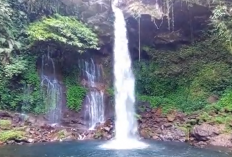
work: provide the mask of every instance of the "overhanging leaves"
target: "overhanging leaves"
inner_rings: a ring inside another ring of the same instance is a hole
[[[33,23],[29,26],[28,33],[31,41],[34,43],[38,41],[42,41],[46,42],[53,41],[60,42],[67,45],[77,47],[80,53],[87,49],[98,49],[98,39],[96,34],[89,28],[84,24],[73,17],[62,16],[58,14],[57,14],[52,17],[44,18],[41,20]]]

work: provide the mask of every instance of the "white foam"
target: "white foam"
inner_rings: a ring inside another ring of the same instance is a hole
[[[135,149],[144,149],[148,147],[149,145],[140,141],[136,139],[130,139],[128,140],[129,139],[122,141],[117,140],[113,140],[106,143],[100,146],[100,148],[105,149],[113,149],[120,150]]]

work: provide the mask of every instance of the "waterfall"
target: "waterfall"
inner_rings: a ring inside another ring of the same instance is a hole
[[[60,120],[62,113],[62,86],[60,85],[56,75],[56,72],[54,60],[50,57],[49,52],[48,55],[44,55],[42,56],[41,75],[41,85],[43,96],[44,102],[48,112],[48,119],[51,124],[58,123],[60,122]]]
[[[22,108],[21,108],[23,113],[25,113],[29,110],[27,109],[30,109],[30,103],[29,103],[32,98],[31,94],[32,92],[32,90],[29,84],[25,84],[23,88],[23,98],[22,96],[23,101]]]
[[[113,7],[113,10],[115,14],[115,22],[114,27],[115,27],[114,58],[114,75],[115,81],[114,85],[115,89],[115,104],[116,120],[115,124],[116,134],[115,138],[120,141],[125,140],[132,138],[136,138],[137,130],[137,122],[135,116],[135,112],[134,105],[135,101],[134,88],[135,81],[134,76],[132,72],[131,65],[131,61],[128,46],[127,34],[126,25],[122,11],[120,9]]]
[[[127,35],[126,24],[123,13],[120,9],[115,6],[119,3],[115,0],[112,6],[115,15],[114,30],[115,39],[114,40],[114,76],[115,80],[114,84],[115,92],[115,110],[116,114],[115,129],[116,132],[115,139],[109,143],[103,146],[103,148],[118,149],[128,149],[143,148],[147,145],[137,140],[137,121],[135,115],[135,110],[134,106],[135,102],[135,91],[134,93],[135,79],[132,70],[131,64],[131,60],[128,47],[128,42]]]
[[[87,124],[90,130],[94,129],[97,123],[103,123],[104,121],[104,93],[99,87],[102,78],[101,69],[98,64],[97,65],[91,57],[89,60],[83,60],[83,59],[79,61],[79,68],[81,69],[82,75],[82,79],[83,77],[85,81],[86,79],[86,85],[89,89],[89,91],[86,97],[85,104],[85,114],[86,120],[88,124]]]

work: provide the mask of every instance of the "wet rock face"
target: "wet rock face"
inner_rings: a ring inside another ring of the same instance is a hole
[[[127,0],[120,4],[120,8],[123,10],[125,18],[127,19],[127,25],[128,35],[130,44],[130,49],[133,50],[133,49],[138,50],[138,43],[139,37],[138,32],[141,32],[140,37],[144,45],[158,45],[166,47],[169,44],[184,44],[192,42],[192,37],[196,38],[201,35],[200,30],[206,29],[209,19],[209,17],[211,14],[209,7],[201,5],[194,5],[190,8],[188,4],[181,1],[173,1],[174,13],[173,18],[175,19],[168,22],[167,17],[168,13],[166,12],[162,13],[167,9],[161,7],[165,7],[165,2],[161,0],[158,0],[159,5],[161,12],[157,14],[155,23],[154,21],[154,17],[148,14],[154,14],[154,11],[150,12],[151,9],[147,9],[141,12],[141,20],[140,27],[138,27],[138,20],[134,16],[134,12],[140,12],[139,8],[135,9],[135,11],[129,11],[132,6],[138,6],[133,4],[139,1]],[[78,6],[79,18],[93,27],[98,33],[100,41],[100,45],[113,44],[113,13],[111,7],[112,0],[87,0],[83,1],[77,0],[63,0],[64,4],[68,6],[72,6],[74,5]],[[156,9],[157,1],[153,1],[141,0],[142,4],[151,6]],[[189,29],[191,24],[195,29]],[[135,52],[132,54],[136,55],[138,53]]]
[[[215,146],[229,147],[232,148],[232,135],[230,134],[222,134],[215,136],[216,137],[210,139],[209,144]]]
[[[103,124],[99,124],[94,128],[96,129],[89,131],[87,131],[82,135],[86,138],[84,139],[94,139],[109,140],[113,138],[114,136],[114,124],[112,120],[113,119],[109,119]]]
[[[12,117],[9,112],[4,111],[0,111],[0,118],[11,118]]]
[[[191,133],[192,135],[198,143],[204,143],[204,145],[208,144],[210,145],[217,146],[228,147],[232,148],[232,135],[228,133],[224,133],[226,128],[225,129],[225,125],[212,125],[204,123],[203,124],[194,126],[194,127]]]
[[[145,139],[150,139],[166,141],[172,141],[187,142],[196,146],[202,147],[208,145],[228,147],[232,148],[232,133],[228,134],[224,133],[226,129],[225,125],[207,124],[209,123],[197,124],[197,119],[198,115],[196,114],[188,115],[188,116],[183,113],[174,111],[166,115],[162,114],[162,108],[152,109],[145,103],[140,103],[139,109],[137,110],[141,116],[139,120],[138,119],[139,125],[139,135]]]
[[[81,120],[69,118],[66,119],[69,125],[64,126],[58,125],[49,125],[43,117],[44,116],[36,117],[38,116],[29,115],[25,118],[16,113],[12,113],[6,112],[1,111],[0,120],[4,120],[0,124],[0,145],[11,144],[20,144],[29,143],[48,142],[63,141],[99,139],[102,140],[109,140],[113,138],[115,134],[114,121],[113,119],[108,119],[102,124],[97,124],[94,130],[88,130],[84,128]],[[208,145],[227,147],[232,148],[232,134],[225,132],[225,125],[215,125],[204,123],[197,125],[192,123],[192,129],[188,129],[187,127],[179,127],[183,125],[191,122],[196,119],[197,119],[197,115],[190,115],[188,116],[180,112],[174,111],[166,115],[163,115],[160,108],[154,109],[149,108],[145,102],[143,108],[140,112],[140,116],[138,120],[138,132],[141,138],[148,139],[167,141],[189,142],[191,144],[201,147]],[[3,134],[7,135],[7,139],[1,137],[2,133]],[[5,134],[11,131],[9,135]],[[69,124],[73,122],[73,126]]]
[[[9,144],[20,144],[29,143],[48,142],[61,141],[78,140],[82,139],[81,133],[82,135],[83,130],[77,129],[74,127],[57,125],[50,125],[47,121],[43,116],[36,116],[29,114],[24,116],[20,114],[16,113],[5,112],[1,111],[0,122],[0,145]]]
[[[161,114],[161,110],[160,108],[156,109],[152,109],[147,106],[147,104],[143,104],[144,111],[145,112],[141,113],[141,117],[139,120],[139,130],[140,136],[146,139],[151,139],[167,141],[179,141],[183,142],[186,141],[186,133],[182,130],[176,127],[173,122],[175,120],[181,119],[180,115],[178,118],[178,113],[174,112],[165,116]]]

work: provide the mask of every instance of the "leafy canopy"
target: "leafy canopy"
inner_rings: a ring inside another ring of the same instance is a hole
[[[56,14],[52,17],[48,17],[30,24],[28,31],[29,36],[33,43],[40,41],[48,42],[51,41],[59,42],[67,45],[76,47],[78,48],[80,52],[82,52],[87,49],[98,49],[98,39],[96,34],[89,28],[83,23],[77,20],[73,17],[62,16],[58,14]]]
[[[24,69],[25,71],[26,62],[23,58],[21,54],[21,50],[25,41],[22,36],[24,29],[27,25],[27,15],[18,8],[13,8],[16,4],[11,1],[13,0],[1,0],[0,3],[0,86],[9,79],[16,75],[20,74]]]
[[[223,45],[232,52],[232,34],[231,36],[232,30],[232,21],[231,23],[232,17],[232,11],[231,13],[232,4],[228,4],[226,5],[220,5],[216,6],[212,13],[213,13],[211,17],[210,16],[211,21],[211,25],[215,26],[214,27],[214,29],[212,31],[214,36],[213,36],[215,40],[220,40],[222,44]]]

